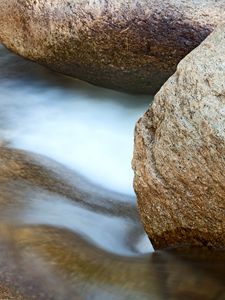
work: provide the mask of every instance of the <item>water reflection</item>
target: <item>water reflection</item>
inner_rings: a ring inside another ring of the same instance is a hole
[[[17,228],[13,227],[1,226],[0,230],[1,234],[0,247],[1,254],[0,265],[4,273],[0,272],[0,281],[4,282],[6,286],[24,297],[29,297],[35,294],[40,300],[45,299],[65,300],[72,299],[100,299],[114,300],[118,299],[145,300],[149,299],[158,300],[187,300],[194,299],[203,300],[224,299],[225,293],[224,281],[225,275],[224,265],[225,261],[225,252],[214,252],[204,249],[173,249],[135,258],[127,258],[105,252],[89,243],[77,235],[71,234],[71,232],[46,226],[21,227]]]

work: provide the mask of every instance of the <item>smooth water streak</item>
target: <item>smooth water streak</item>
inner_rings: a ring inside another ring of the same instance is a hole
[[[112,190],[128,194],[133,194],[132,182],[133,178],[131,163],[133,148],[133,134],[135,123],[147,107],[151,100],[152,96],[129,95],[101,88],[67,77],[52,72],[38,65],[12,54],[1,46],[0,51],[0,107],[0,137],[10,142],[13,146],[48,156],[75,170],[96,183]]]
[[[101,300],[172,300],[188,299],[203,300],[225,300],[224,277],[224,269],[225,255],[224,251],[213,251],[206,249],[174,249],[149,253],[151,247],[141,225],[135,203],[135,197],[113,193],[87,182],[74,172],[82,173],[92,181],[115,191],[132,194],[132,171],[130,165],[132,153],[134,123],[150,102],[151,97],[131,96],[95,87],[51,72],[42,67],[21,58],[0,47],[0,143],[10,146],[0,148],[0,297],[15,300],[37,299],[42,300],[66,300],[70,299]],[[30,152],[11,149],[11,147],[21,148]],[[34,153],[44,154],[39,156]]]

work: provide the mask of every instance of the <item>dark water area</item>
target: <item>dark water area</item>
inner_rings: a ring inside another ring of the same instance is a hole
[[[225,299],[225,252],[185,247],[154,252],[141,224],[132,187],[132,171],[130,166],[133,144],[133,131],[135,122],[151,102],[152,97],[127,95],[92,86],[52,72],[42,67],[21,58],[0,47],[0,300],[12,299],[75,300],[146,300],[187,299],[202,300]]]

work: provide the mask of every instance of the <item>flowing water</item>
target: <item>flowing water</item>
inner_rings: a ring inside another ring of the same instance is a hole
[[[133,133],[135,123],[153,99],[149,96],[128,95],[93,86],[55,73],[15,55],[0,45],[0,218],[0,299],[54,299],[58,300],[89,299],[121,300],[128,299],[142,300],[149,299],[225,299],[224,280],[224,268],[225,256],[224,252],[213,252],[202,249],[173,249],[166,251],[154,252],[140,222],[136,207],[136,202],[132,186],[132,177],[131,162],[133,147]]]
[[[133,136],[134,124],[145,110],[152,99],[150,96],[132,96],[92,86],[86,83],[53,73],[39,66],[23,60],[0,48],[0,66],[1,70],[0,77],[1,82],[0,89],[1,109],[0,113],[2,126],[0,135],[10,141],[14,147],[22,148],[49,156],[84,175],[93,181],[107,188],[124,193],[133,194],[132,183],[133,174],[130,166],[133,148]]]

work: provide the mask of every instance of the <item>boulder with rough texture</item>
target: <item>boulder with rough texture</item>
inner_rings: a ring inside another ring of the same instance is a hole
[[[158,249],[183,244],[206,246],[218,248],[225,248],[225,25],[216,30],[197,48],[181,61],[175,74],[168,80],[155,97],[154,101],[142,118],[137,122],[135,137],[135,148],[133,162],[133,166],[135,173],[134,186],[138,199],[139,208],[146,231],[153,244],[154,248]]]
[[[117,0],[97,0],[93,1],[87,0],[0,0],[0,41],[9,49],[27,58],[40,63],[62,73],[73,76],[97,85],[124,91],[143,93],[155,93],[175,70],[177,64],[184,56],[201,43],[215,27],[223,21],[225,16],[225,0],[156,0],[127,0],[123,1]]]

